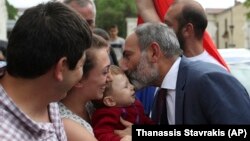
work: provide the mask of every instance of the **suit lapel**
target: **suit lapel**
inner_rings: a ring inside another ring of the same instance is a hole
[[[184,102],[185,94],[184,92],[186,83],[187,69],[188,71],[187,66],[189,62],[188,60],[183,57],[182,56],[181,61],[179,67],[178,75],[177,77],[176,94],[175,112],[175,120],[176,124],[182,124],[184,123],[183,119],[184,113],[184,106],[183,108]]]

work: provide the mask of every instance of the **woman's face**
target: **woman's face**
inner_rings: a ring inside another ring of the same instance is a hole
[[[88,95],[89,100],[95,100],[102,99],[103,95],[103,93],[107,85],[107,82],[112,81],[110,76],[111,76],[109,72],[110,62],[109,56],[106,48],[102,48],[100,49],[96,49],[92,51],[92,55],[94,55],[94,66],[90,71],[88,74],[88,76],[84,76],[84,73],[83,76],[82,82],[84,89],[84,95]]]

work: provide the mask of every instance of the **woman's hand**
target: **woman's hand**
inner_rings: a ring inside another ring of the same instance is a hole
[[[132,126],[133,124],[132,123],[127,121],[122,118],[120,118],[120,122],[126,127],[124,130],[115,130],[114,133],[119,135],[122,139],[124,138],[125,140],[125,137],[127,138],[129,138],[125,136],[127,136],[133,137],[132,136]]]

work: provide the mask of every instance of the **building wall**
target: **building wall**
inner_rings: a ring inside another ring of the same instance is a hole
[[[230,8],[223,10],[218,11],[220,12],[216,12],[215,8],[214,11],[210,9],[209,12],[207,11],[208,24],[207,29],[208,32],[218,49],[219,48],[250,48],[250,20],[247,20],[246,15],[247,12],[250,12],[250,9],[247,9],[243,4],[239,3],[237,5]],[[136,27],[136,22],[137,24],[136,18],[127,18],[127,34],[130,34],[132,30]],[[233,30],[231,30],[231,28],[233,24]],[[227,30],[227,35],[226,33]]]
[[[246,18],[245,14],[250,11],[250,9],[247,9],[243,4],[239,4],[235,6],[234,6],[219,13],[213,14],[209,14],[208,12],[208,20],[209,22],[207,30],[213,38],[213,39],[216,44],[218,48],[240,48],[244,47],[245,48],[250,48],[249,43],[250,43],[248,34],[250,34],[250,33],[246,31],[249,31],[248,22],[247,18]]]
[[[127,36],[131,34],[136,27],[137,25],[137,18],[131,17],[130,18],[126,18],[127,26]]]
[[[7,11],[5,3],[5,0],[0,0],[0,39],[3,40],[7,40],[7,18],[8,14],[7,16]]]

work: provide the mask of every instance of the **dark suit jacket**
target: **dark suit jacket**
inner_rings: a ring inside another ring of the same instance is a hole
[[[199,61],[192,62],[184,58],[182,58],[180,63],[177,81],[176,90],[176,108],[175,113],[176,124],[250,124],[250,98],[247,92],[243,86],[238,80],[225,70],[218,66],[213,64]]]

